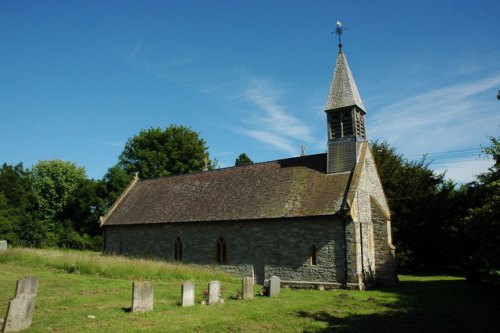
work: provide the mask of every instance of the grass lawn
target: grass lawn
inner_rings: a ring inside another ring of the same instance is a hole
[[[40,280],[39,290],[32,327],[25,332],[134,332],[138,331],[163,332],[387,332],[500,332],[500,284],[469,285],[461,278],[445,276],[420,277],[400,276],[401,286],[391,289],[359,292],[342,290],[330,291],[282,289],[280,298],[257,297],[253,300],[245,301],[230,299],[241,287],[241,281],[224,274],[201,268],[142,260],[135,260],[117,257],[107,257],[91,252],[44,250],[11,249],[6,253],[0,254],[0,316],[5,315],[8,301],[14,294],[16,280],[27,274],[37,276]],[[202,293],[210,280],[220,279],[226,304],[214,306],[197,305],[190,308],[179,307],[181,282],[189,279],[195,281],[197,302],[201,301]],[[153,312],[143,313],[130,313],[132,280],[152,280],[155,290],[155,308]]]

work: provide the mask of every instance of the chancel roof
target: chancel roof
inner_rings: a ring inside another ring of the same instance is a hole
[[[349,173],[326,175],[326,154],[313,155],[261,163],[240,167],[236,167],[170,177],[138,181],[126,191],[102,221],[103,225],[119,225],[188,222],[230,221],[274,218],[334,215],[342,209],[349,181]]]
[[[364,111],[366,111],[362,101],[355,82],[347,62],[347,60],[343,52],[339,52],[335,67],[334,73],[325,110],[331,110],[356,105]]]

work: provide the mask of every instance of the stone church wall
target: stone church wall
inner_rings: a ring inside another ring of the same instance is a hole
[[[354,177],[357,182],[356,191],[353,197],[351,211],[353,221],[346,226],[347,247],[348,287],[354,287],[357,283],[362,289],[376,283],[389,285],[394,281],[393,264],[393,247],[391,243],[390,214],[388,205],[372,154],[367,143],[364,143],[360,164],[356,169]]]
[[[204,265],[215,266],[224,271],[240,275],[252,275],[252,266],[258,283],[275,275],[279,276],[284,283],[304,287],[321,281],[324,287],[339,287],[345,278],[344,229],[342,219],[331,217],[316,217],[314,218],[302,218],[271,220],[213,222],[197,223],[192,222],[168,224],[109,226],[105,227],[105,252],[137,257],[151,257],[170,261],[174,260],[174,245],[178,237],[182,244],[182,262]],[[217,242],[222,235],[226,246],[227,264],[216,264]]]
[[[395,247],[391,243],[391,227],[390,222],[382,213],[377,204],[373,201],[372,206],[372,212],[375,247],[376,284],[392,286],[396,283],[394,256]]]

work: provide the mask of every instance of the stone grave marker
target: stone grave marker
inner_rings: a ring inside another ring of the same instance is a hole
[[[253,278],[251,277],[244,277],[242,280],[242,298],[243,300],[252,299],[254,298],[253,285]]]
[[[31,327],[39,281],[36,277],[27,276],[17,281],[16,288],[16,295],[9,303],[7,311],[7,315],[4,321],[2,332],[15,332]]]
[[[208,305],[214,305],[219,303],[220,299],[219,300],[220,292],[220,282],[216,280],[215,281],[211,281],[208,285],[208,293],[209,291],[208,300]]]
[[[5,251],[7,251],[8,245],[6,240],[0,240],[0,252]]]
[[[272,297],[278,297],[280,294],[280,289],[281,281],[279,277],[273,275],[270,279],[269,286],[269,296]]]
[[[132,289],[132,305],[131,312],[142,312],[149,311],[153,310],[154,296],[154,292],[153,285],[149,282],[133,282]]]
[[[184,307],[194,306],[195,302],[195,289],[194,284],[192,281],[188,281],[184,283],[183,283],[181,287],[181,293],[182,297],[181,302],[181,306]]]
[[[37,295],[38,285],[38,279],[35,277],[29,276],[25,276],[25,277],[17,281],[16,288],[16,297],[22,294],[24,294]]]

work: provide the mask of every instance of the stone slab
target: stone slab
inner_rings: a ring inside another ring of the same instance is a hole
[[[7,315],[4,324],[3,332],[15,332],[29,328],[31,326],[33,317],[36,298],[36,295],[25,294],[21,294],[10,301],[8,306]]]
[[[2,332],[15,332],[29,328],[31,326],[33,317],[38,287],[38,279],[35,277],[27,276],[17,281],[16,288],[16,296],[8,303],[7,315],[4,321]]]
[[[131,312],[140,312],[151,311],[153,310],[154,296],[154,290],[153,285],[149,282],[133,282],[132,289],[132,305]]]
[[[0,240],[0,252],[5,251],[7,251],[8,245],[6,240]]]
[[[16,288],[16,297],[22,294],[24,294],[37,295],[39,280],[35,277],[29,276],[25,276],[25,277],[17,281]]]
[[[216,280],[215,281],[211,281],[208,285],[208,293],[209,291],[208,300],[208,305],[214,305],[219,303],[220,299],[220,282]]]
[[[280,295],[281,281],[279,277],[273,275],[270,279],[269,282],[269,296],[272,297],[277,297]]]
[[[254,282],[252,277],[244,277],[242,280],[242,299],[244,300],[253,299],[254,297],[253,287],[254,283],[252,282]]]
[[[183,283],[181,287],[181,306],[184,307],[194,306],[195,302],[195,286],[193,282],[192,281],[188,281],[184,283]]]

